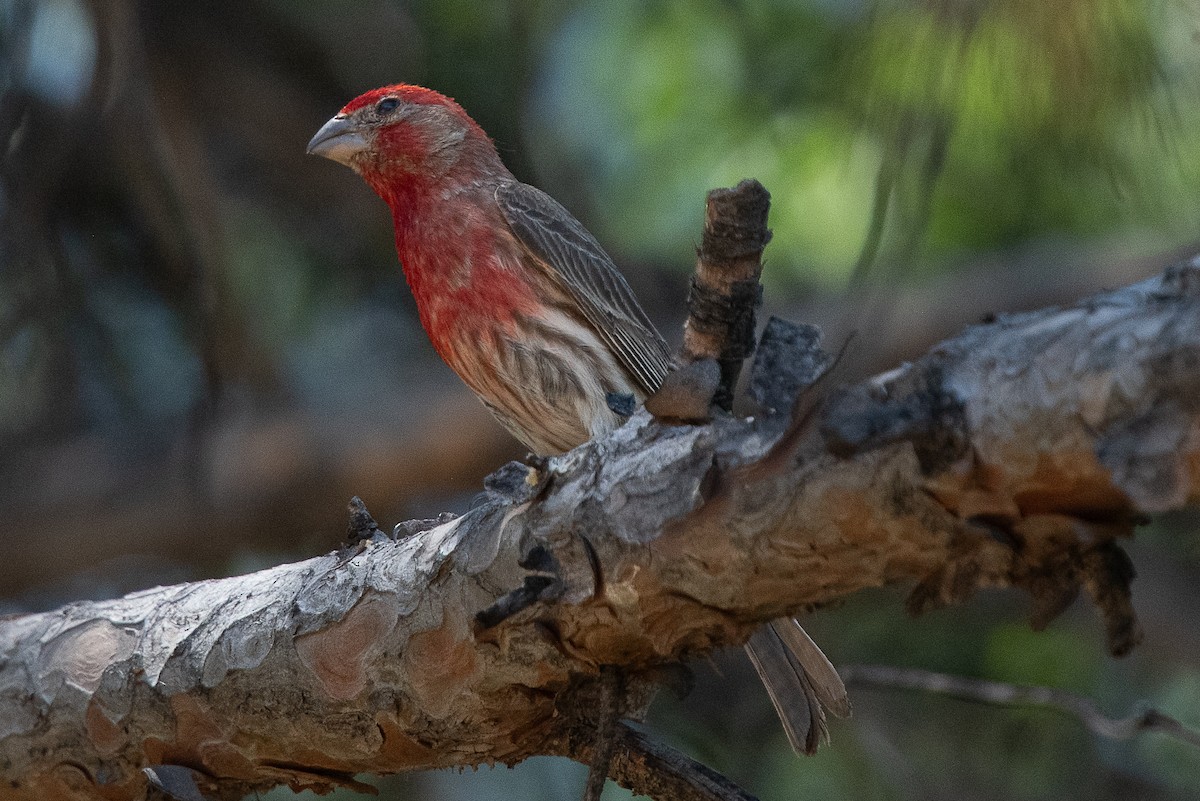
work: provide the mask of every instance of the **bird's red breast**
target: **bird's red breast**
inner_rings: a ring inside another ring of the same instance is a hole
[[[416,302],[421,322],[438,354],[458,372],[464,349],[494,348],[500,339],[519,340],[518,317],[537,317],[540,305],[536,290],[515,240],[503,230],[497,230],[484,210],[475,205],[448,203],[434,206],[415,216],[405,211],[406,219],[396,221],[396,244],[401,265]]]

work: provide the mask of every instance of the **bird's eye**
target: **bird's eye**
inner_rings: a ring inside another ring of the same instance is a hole
[[[397,108],[400,102],[398,98],[392,97],[387,97],[378,102],[375,111],[381,116],[389,114]]]

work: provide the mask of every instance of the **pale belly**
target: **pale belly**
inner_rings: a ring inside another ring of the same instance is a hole
[[[559,313],[485,336],[474,333],[457,337],[452,354],[443,357],[501,422],[516,437],[538,455],[560,454],[613,429],[623,421],[608,405],[608,393],[632,394],[639,404],[645,398],[591,328]]]

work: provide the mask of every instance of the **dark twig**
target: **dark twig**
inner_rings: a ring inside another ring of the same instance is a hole
[[[755,797],[742,789],[721,774],[666,745],[657,742],[622,722],[615,727],[615,750],[610,775],[615,782],[637,794],[670,801],[756,801]]]
[[[600,696],[593,696],[589,706],[604,705],[598,720],[594,718],[573,729],[572,735],[559,741],[559,750],[549,750],[590,766],[585,801],[599,799],[606,777],[637,795],[663,801],[757,801],[754,797],[721,774],[666,745],[656,741],[619,719],[619,711],[626,700],[622,694],[638,692],[616,668],[606,668],[598,685]]]
[[[1158,731],[1200,748],[1200,732],[1154,709],[1140,711],[1123,718],[1112,718],[1103,714],[1094,700],[1071,692],[1049,687],[1018,685],[982,679],[951,675],[927,670],[874,665],[840,666],[839,671],[847,684],[855,683],[915,690],[946,695],[966,700],[997,705],[1041,707],[1077,718],[1087,729],[1099,736],[1119,740],[1127,740],[1145,731]]]
[[[601,707],[595,733],[595,745],[589,767],[589,772],[582,801],[599,801],[605,784],[609,776],[616,745],[616,728],[618,721],[623,684],[622,675],[619,669],[609,666],[601,666]]]

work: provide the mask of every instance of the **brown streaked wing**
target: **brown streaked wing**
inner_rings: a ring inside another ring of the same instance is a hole
[[[517,182],[501,184],[496,191],[496,199],[509,227],[530,254],[548,265],[579,304],[587,321],[647,395],[656,390],[671,367],[672,360],[666,344],[640,306],[624,277],[596,240],[562,205],[537,188]]]

